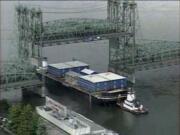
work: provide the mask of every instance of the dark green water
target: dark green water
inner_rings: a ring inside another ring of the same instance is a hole
[[[64,87],[59,84],[53,82],[47,79],[48,84],[47,87],[49,91],[49,96],[55,99],[69,108],[82,114],[99,124],[107,128],[118,132],[124,135],[179,135],[179,106],[180,74],[180,65],[176,66],[173,66],[159,69],[155,69],[146,71],[136,72],[136,83],[135,88],[137,96],[144,105],[149,108],[149,115],[136,116],[130,113],[123,111],[119,108],[114,105],[102,105],[92,104],[92,106],[89,105],[87,97],[72,90]],[[31,96],[23,98],[23,103],[30,103],[35,106],[40,105],[44,103],[44,99],[36,95],[31,95]],[[93,65],[102,69],[105,67],[101,67],[101,64],[97,65]],[[0,131],[0,135],[4,135],[5,134]]]
[[[49,80],[47,80],[49,93],[49,96],[55,99],[69,108],[82,114],[99,124],[107,128],[118,132],[124,135],[179,135],[179,107],[180,73],[180,65],[163,68],[150,70],[146,71],[136,72],[136,83],[135,88],[137,96],[144,105],[149,108],[149,114],[141,116],[136,116],[122,110],[114,105],[100,105],[94,104],[90,107],[87,97],[82,95],[78,93],[75,93],[71,90]],[[90,44],[69,46],[53,47],[50,49],[44,51],[45,56],[49,58],[49,63],[67,61],[74,57],[82,61],[89,63],[92,67],[94,69],[98,71],[106,71],[108,63],[108,46],[103,44],[107,41],[100,41],[102,42]],[[35,95],[31,95],[31,96],[23,98],[22,102],[26,103],[30,103],[36,106],[44,103],[43,99]],[[99,43],[101,45],[94,46]],[[58,54],[54,52],[58,52]]]
[[[178,98],[180,80],[179,79],[180,74],[179,70],[179,66],[169,67],[165,68],[139,72],[136,73],[136,85],[135,89],[136,89],[137,96],[144,105],[149,108],[149,115],[136,116],[130,113],[123,111],[119,108],[114,105],[101,105],[93,104],[91,107],[88,102],[88,98],[78,93],[74,93],[73,91],[58,84],[50,81],[48,86],[49,92],[49,96],[55,99],[61,103],[78,112],[86,116],[97,123],[105,127],[116,131],[124,135],[178,135],[179,122],[179,96]],[[43,100],[36,96],[32,96],[25,99],[22,102],[31,103],[35,105],[42,104]]]
[[[49,96],[55,99],[69,108],[84,115],[90,119],[103,126],[107,128],[118,132],[124,135],[179,135],[179,106],[180,74],[180,65],[176,66],[171,66],[164,68],[150,70],[138,72],[136,72],[136,83],[135,88],[137,96],[144,105],[149,108],[149,115],[136,116],[130,113],[123,111],[119,108],[114,105],[100,105],[94,104],[91,106],[89,105],[87,97],[62,86],[47,79],[47,87],[49,91]],[[91,45],[65,46],[59,47],[58,53],[60,52],[58,55],[54,56],[53,50],[57,52],[57,47],[52,48],[45,54],[50,60],[50,62],[65,61],[71,60],[73,56],[79,59],[88,63],[95,69],[99,71],[103,71],[107,70],[108,60],[108,47],[105,45],[94,46],[93,44]],[[44,99],[41,98],[35,95],[31,95],[31,96],[23,98],[23,103],[30,103],[35,106],[40,105],[44,103]]]

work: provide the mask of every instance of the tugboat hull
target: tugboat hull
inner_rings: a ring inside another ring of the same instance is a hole
[[[144,108],[140,110],[141,109],[135,110],[131,110],[123,106],[123,103],[117,103],[117,104],[120,108],[124,110],[132,113],[137,115],[144,114],[148,114],[148,110],[145,108]]]

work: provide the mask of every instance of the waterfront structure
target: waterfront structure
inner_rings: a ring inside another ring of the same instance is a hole
[[[66,132],[71,135],[105,135],[118,135],[118,133],[116,133],[110,130],[108,130],[95,123],[87,118],[71,110],[67,109],[67,107],[48,97],[46,97],[46,102],[44,106],[40,106],[36,107],[36,110],[38,114],[42,117],[55,125]]]

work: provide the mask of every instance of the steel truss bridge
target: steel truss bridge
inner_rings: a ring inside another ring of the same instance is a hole
[[[180,58],[180,42],[166,41],[146,41],[142,43],[136,42],[135,38],[136,28],[136,10],[137,4],[133,1],[107,0],[107,19],[90,19],[86,18],[74,19],[68,19],[58,20],[47,22],[43,22],[43,13],[41,9],[29,8],[23,6],[19,6],[16,8],[18,21],[19,41],[18,47],[18,51],[20,61],[18,62],[17,60],[10,62],[2,62],[3,68],[0,75],[1,79],[1,85],[0,89],[3,89],[17,86],[21,87],[25,87],[39,84],[39,79],[36,75],[35,71],[30,63],[30,59],[36,57],[42,58],[42,47],[53,46],[68,44],[82,42],[88,42],[102,40],[109,40],[109,70],[113,71],[117,73],[123,73],[131,74],[138,70],[145,70],[153,68],[157,68],[174,64],[179,64]]]
[[[37,37],[35,40],[35,45],[39,45],[41,41],[43,47],[50,46],[66,44],[82,42],[84,42],[109,39],[109,38],[114,37],[118,37],[122,35],[130,35],[131,37],[131,33],[129,32],[124,32],[123,30],[119,29],[119,21],[118,23],[115,21],[110,21],[106,19],[93,19],[82,18],[78,19],[66,19],[53,21],[44,23],[44,27],[42,37]]]
[[[118,71],[120,70],[116,70],[113,68],[115,65],[124,66],[125,64],[125,67],[121,67],[122,70],[124,68],[125,71],[131,69],[135,69],[135,71],[148,70],[152,69],[165,67],[173,65],[179,65],[180,63],[180,48],[173,49],[170,45],[170,49],[166,50],[159,51],[158,53],[150,53],[147,49],[143,51],[142,52],[142,47],[138,49],[141,53],[137,53],[135,59],[135,63],[133,66],[131,59],[129,59],[119,62],[121,61],[114,61],[110,63],[109,64],[109,70],[114,71],[112,72],[123,73]],[[42,85],[42,83],[37,76],[35,70],[31,70],[33,69],[32,65],[28,62],[24,62],[12,61],[10,62],[0,62],[3,64],[4,70],[1,70],[0,78],[1,82],[0,89],[6,89],[18,87],[31,87],[35,86]],[[172,46],[172,43],[178,47],[178,42],[174,42],[170,42]],[[164,43],[165,41],[159,41],[157,42],[160,43]],[[154,45],[158,45],[156,44],[155,44],[157,41],[153,41]],[[29,70],[26,69],[30,68],[29,69]]]
[[[28,62],[22,61],[15,60],[11,61],[1,61],[0,76],[0,89],[18,88],[21,87],[30,87],[35,85],[39,85],[42,84],[36,74],[34,68],[33,70],[33,66]]]

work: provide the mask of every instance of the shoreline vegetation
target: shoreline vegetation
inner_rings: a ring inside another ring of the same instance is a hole
[[[11,135],[47,135],[46,127],[42,122],[40,118],[33,107],[31,105],[27,104],[28,105],[23,104],[19,104],[11,105],[5,100],[1,100],[0,103],[0,113],[5,113],[6,111],[6,114],[4,114],[7,118],[0,117],[2,118],[2,119],[0,124],[2,129],[6,132]]]

